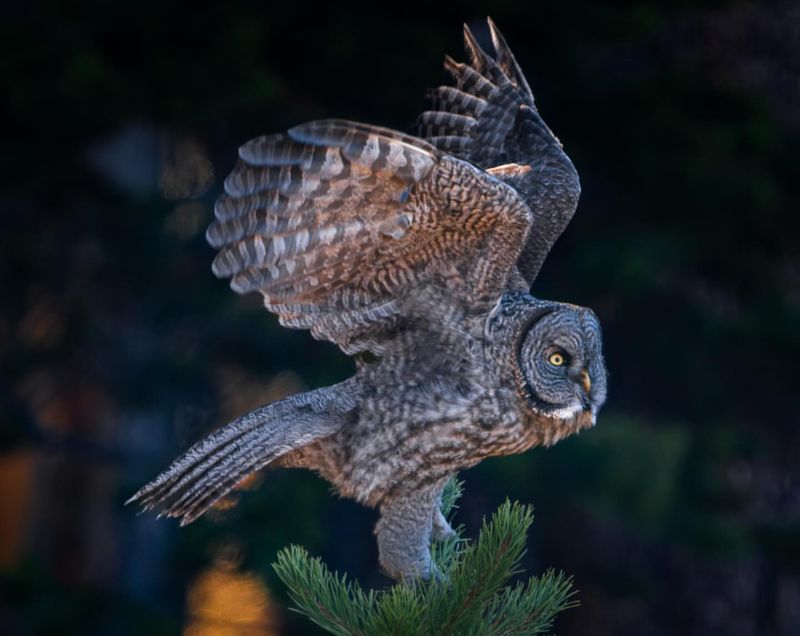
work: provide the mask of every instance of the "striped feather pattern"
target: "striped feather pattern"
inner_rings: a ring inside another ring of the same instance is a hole
[[[572,217],[577,204],[580,188],[576,171],[556,138],[538,113],[531,90],[517,62],[493,21],[487,19],[495,55],[490,55],[483,50],[468,27],[464,25],[464,40],[468,63],[461,63],[446,55],[444,66],[455,82],[455,86],[441,86],[429,92],[431,108],[418,117],[418,134],[440,150],[470,161],[518,190],[533,212],[532,229],[519,261],[517,269],[528,284],[532,284],[547,254]]]
[[[240,147],[238,164],[225,181],[225,192],[215,204],[215,219],[207,231],[208,243],[219,250],[211,268],[217,277],[229,277],[232,289],[238,293],[260,291],[268,309],[276,313],[284,326],[310,329],[315,337],[334,341],[350,354],[379,341],[379,331],[396,328],[409,300],[404,294],[418,284],[428,282],[461,263],[478,277],[447,289],[460,303],[487,285],[496,299],[500,293],[527,229],[529,213],[514,191],[467,163],[442,155],[435,144],[391,130],[343,120],[324,120],[303,124],[283,133],[256,138]],[[456,148],[476,121],[467,115],[439,112],[431,124],[445,131],[459,131],[451,137]],[[466,263],[488,257],[477,248],[494,232],[507,255],[482,267]],[[480,98],[453,89],[441,92],[442,99],[466,109],[483,108]]]
[[[359,395],[359,385],[352,379],[341,384],[291,396],[277,402],[260,407],[224,426],[197,443],[172,463],[170,467],[136,493],[127,503],[137,501],[145,509],[158,509],[162,515],[181,518],[181,526],[195,520],[251,473],[298,448],[333,434],[345,424],[356,406]]]
[[[469,64],[458,62],[446,55],[444,67],[457,83],[455,87],[441,86],[429,92],[432,109],[421,114],[418,120],[418,133],[439,149],[470,160],[485,168],[505,162],[506,139],[512,131],[519,106],[535,108],[532,93],[513,55],[493,22],[488,20],[496,57],[489,56],[479,45],[468,27],[464,27],[465,50],[469,59]]]

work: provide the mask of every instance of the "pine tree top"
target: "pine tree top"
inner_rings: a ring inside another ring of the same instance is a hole
[[[358,635],[364,636],[417,634],[514,635],[546,633],[551,629],[555,618],[561,611],[577,605],[571,578],[550,569],[540,576],[510,584],[510,579],[521,573],[519,563],[524,554],[528,529],[533,521],[533,507],[507,501],[488,520],[484,519],[478,539],[473,542],[462,538],[462,529],[458,528],[456,536],[434,544],[431,552],[440,575],[430,581],[407,581],[382,591],[366,591],[356,582],[329,570],[320,559],[310,556],[305,549],[293,545],[280,551],[273,567],[286,585],[297,610],[331,633],[343,636]],[[442,510],[446,516],[450,515],[461,492],[461,484],[452,479],[443,496]]]

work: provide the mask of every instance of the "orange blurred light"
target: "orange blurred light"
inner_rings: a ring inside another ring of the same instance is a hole
[[[223,555],[218,557],[210,567],[198,576],[189,589],[187,599],[189,616],[184,632],[184,636],[262,636],[277,634],[277,620],[268,589],[258,577],[250,573],[239,571],[237,563],[232,559]]]

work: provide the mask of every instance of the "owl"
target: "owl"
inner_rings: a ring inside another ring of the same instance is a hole
[[[339,494],[380,510],[376,528],[380,565],[394,579],[428,578],[435,574],[429,543],[453,532],[439,510],[442,488],[452,475],[491,456],[508,455],[551,444],[594,425],[607,393],[599,321],[589,308],[534,298],[528,292],[548,252],[574,214],[581,189],[575,168],[538,112],[531,89],[499,30],[488,20],[494,53],[483,51],[468,28],[463,28],[468,64],[445,57],[445,68],[455,82],[430,91],[431,109],[419,115],[417,136],[343,119],[314,121],[249,141],[239,149],[239,161],[226,181],[206,238],[218,251],[212,269],[238,293],[260,292],[266,307],[287,327],[310,330],[314,337],[335,343],[356,362],[356,374],[340,384],[303,393],[258,408],[220,428],[188,450],[130,500],[189,524],[250,474],[266,466],[307,468],[318,472]]]

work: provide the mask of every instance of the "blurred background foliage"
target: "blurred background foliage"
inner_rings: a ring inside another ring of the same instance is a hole
[[[0,30],[3,137],[0,206],[0,630],[2,634],[183,634],[190,636],[320,633],[287,609],[286,596],[269,565],[280,547],[295,541],[369,587],[388,584],[377,570],[372,511],[331,496],[324,481],[300,471],[270,471],[250,483],[239,504],[185,529],[123,507],[124,500],[192,439],[259,403],[345,378],[353,367],[333,346],[279,327],[255,297],[238,298],[209,273],[212,254],[203,237],[215,197],[242,141],[312,118],[338,116],[407,129],[424,106],[423,91],[442,82],[441,57],[461,52],[461,21],[481,32],[488,12],[503,30],[536,92],[540,109],[573,158],[584,183],[579,213],[545,265],[533,293],[594,307],[604,326],[611,395],[597,428],[549,449],[490,461],[464,474],[466,489],[457,518],[472,532],[506,496],[535,504],[537,514],[524,567],[533,573],[553,565],[574,575],[582,606],[559,619],[560,634],[790,635],[800,633],[800,430],[797,411],[800,347],[800,7],[795,1],[471,2],[415,8],[405,6],[235,2],[212,5],[96,0],[82,3],[36,2],[6,7]]]

